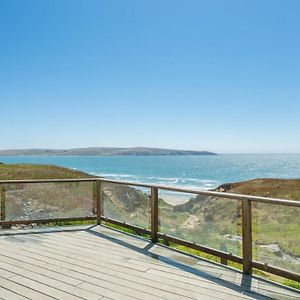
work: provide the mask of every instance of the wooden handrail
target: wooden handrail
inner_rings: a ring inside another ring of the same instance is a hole
[[[16,224],[45,223],[64,221],[87,220],[97,220],[98,225],[103,221],[128,228],[143,234],[151,235],[151,242],[157,243],[159,238],[163,240],[167,243],[171,242],[189,247],[221,258],[221,261],[226,262],[229,260],[243,264],[243,272],[246,274],[252,274],[252,268],[256,268],[262,270],[287,278],[300,281],[300,274],[299,274],[264,264],[260,262],[253,261],[252,256],[252,216],[251,212],[252,202],[290,206],[293,207],[300,207],[300,201],[236,194],[223,192],[208,191],[157,185],[123,181],[112,180],[96,177],[94,178],[62,179],[3,180],[0,180],[0,208],[1,212],[0,225],[6,227]],[[204,246],[188,241],[169,236],[159,231],[158,190],[165,190],[169,191],[214,197],[214,200],[220,201],[225,198],[234,200],[241,201],[242,205],[242,249],[243,257],[236,256],[222,251]],[[96,216],[86,216],[75,218],[62,218],[30,220],[6,220],[5,213],[5,185],[14,184],[72,183],[73,182],[91,182],[95,188],[95,193],[94,195],[96,211]],[[105,183],[147,188],[151,189],[151,227],[149,231],[147,228],[142,228],[116,220],[108,218],[103,215],[103,203],[102,190]]]
[[[36,179],[18,180],[0,180],[0,184],[27,184],[34,183],[32,184],[39,183],[59,183],[78,182],[91,182],[101,179],[99,178],[69,178],[64,179]]]
[[[108,183],[133,186],[148,188],[156,188],[159,190],[165,190],[184,193],[209,196],[219,198],[223,198],[237,200],[249,200],[253,202],[259,202],[263,203],[283,205],[296,207],[300,207],[300,198],[299,201],[283,199],[266,197],[255,196],[231,193],[210,191],[193,189],[172,187],[159,185],[149,184],[136,182],[132,182],[112,180],[97,177],[95,178],[66,179],[43,179],[21,180],[0,180],[0,184],[37,183],[53,183],[84,182],[89,182],[100,181],[104,183]]]

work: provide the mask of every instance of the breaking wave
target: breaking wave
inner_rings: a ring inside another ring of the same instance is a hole
[[[107,179],[124,181],[128,181],[136,183],[138,182],[141,183],[160,185],[176,187],[184,188],[201,189],[207,190],[215,188],[221,183],[213,180],[204,179],[188,178],[164,177],[145,177],[137,175],[131,174],[126,174],[104,173],[98,173],[94,172],[93,175],[99,176]]]

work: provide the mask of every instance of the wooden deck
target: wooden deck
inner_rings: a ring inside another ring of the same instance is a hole
[[[295,291],[255,277],[251,277],[218,264],[214,264],[170,249],[166,247],[153,244],[143,239],[130,236],[102,226],[82,226],[78,227],[22,230],[0,230],[0,299],[61,299],[65,300],[78,299],[173,299],[268,299],[272,298],[281,299],[300,299],[300,293]]]

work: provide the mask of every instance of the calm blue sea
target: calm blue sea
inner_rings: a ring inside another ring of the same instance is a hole
[[[10,156],[0,157],[0,162],[7,163],[21,163],[52,164],[80,170],[95,175],[99,175],[111,179],[167,185],[193,188],[208,189],[214,188],[223,183],[241,181],[256,178],[300,178],[300,154],[226,154],[215,156]]]

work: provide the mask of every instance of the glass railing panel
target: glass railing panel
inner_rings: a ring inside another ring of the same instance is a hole
[[[242,243],[241,232],[241,201],[200,195],[171,192],[159,191],[159,210],[160,226],[159,231],[164,234],[170,235],[174,237],[196,243],[208,247],[241,256]]]
[[[102,188],[103,210],[104,216],[118,221],[137,226],[144,228],[150,228],[150,188],[142,188],[138,187],[112,183],[105,183],[107,182],[101,184]]]
[[[91,182],[58,182],[54,183],[30,183],[6,184],[4,185],[5,211],[5,220],[30,220],[39,219],[80,217],[93,216],[95,215],[94,195],[94,184]]]
[[[253,223],[252,227],[253,237],[253,259],[260,262],[289,271],[300,273],[300,207],[291,207],[275,204],[255,203],[252,203],[252,217]]]

